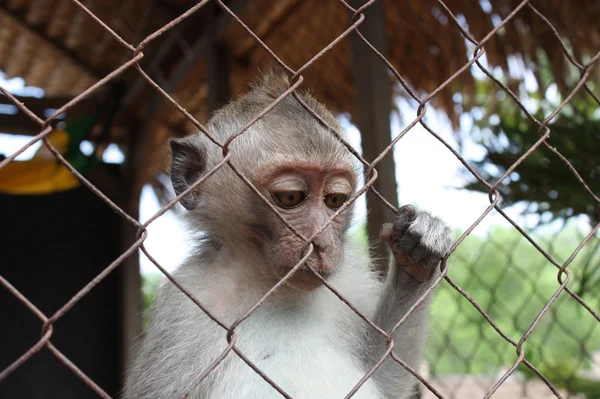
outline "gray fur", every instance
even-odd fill
[[[375,364],[386,350],[386,341],[323,285],[309,292],[284,285],[235,330],[238,348],[291,396],[299,399],[344,397]],[[226,332],[168,281],[162,288],[152,309],[153,319],[140,343],[134,363],[129,367],[124,395],[125,399],[176,398],[188,391],[191,399],[270,399],[282,396],[232,352],[198,385],[197,378],[227,346]],[[228,168],[223,168],[201,184],[201,190],[186,198],[187,216],[193,231],[204,231],[209,238],[175,273],[173,277],[228,326],[246,312],[273,284],[273,280],[259,272],[269,260],[255,243],[248,226],[272,217],[271,212]],[[356,168],[353,158],[342,145],[292,98],[289,98],[232,143],[233,163],[253,182],[256,173],[282,160],[292,159],[304,164]],[[395,261],[391,261],[386,281],[381,282],[373,271],[370,257],[346,239],[349,211],[333,223],[328,235],[336,232],[341,258],[329,281],[349,301],[384,330],[389,331],[427,288],[431,281],[421,284],[405,273]],[[289,86],[284,78],[269,74],[253,91],[215,114],[207,126],[219,141],[224,141]],[[437,265],[451,242],[450,230],[427,214],[416,212],[408,218],[399,214],[392,248],[398,251],[403,236],[414,237],[412,248],[421,248],[428,267]],[[172,179],[176,192],[181,192],[220,161],[222,150],[198,133],[174,145]],[[358,399],[407,399],[412,395],[416,380],[394,361],[388,360],[353,396]],[[428,303],[423,303],[395,333],[396,354],[415,369],[419,369],[425,337]],[[304,95],[305,101],[339,133],[341,129],[333,117],[310,96]],[[283,228],[276,219],[271,219],[271,229]],[[304,227],[317,227],[304,220]],[[299,245],[290,237],[290,246]]]

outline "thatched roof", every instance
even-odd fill
[[[22,76],[28,84],[44,88],[48,96],[75,96],[99,78],[119,66],[131,57],[131,52],[120,44],[70,0],[7,0],[0,8],[0,67],[9,77]],[[434,0],[414,1],[383,0],[386,13],[388,58],[404,78],[421,93],[430,93],[468,61],[473,52],[456,27]],[[349,11],[337,0],[253,0],[245,2],[238,15],[282,60],[295,69],[300,67],[349,27]],[[525,8],[485,46],[488,63],[508,71],[508,56],[517,56],[534,69],[544,53],[558,78],[566,77],[567,64],[556,39],[546,23],[529,8]],[[180,0],[163,1],[141,0],[91,0],[85,3],[90,9],[128,42],[136,44],[145,36],[197,2]],[[600,50],[600,2],[592,0],[546,0],[532,2],[555,26],[581,61]],[[304,72],[305,86],[335,111],[354,113],[354,96],[350,38],[346,38]],[[234,96],[243,92],[259,71],[273,64],[271,56],[238,24],[231,21],[218,40],[227,45],[232,55],[231,90]],[[454,12],[476,39],[481,39],[502,19],[518,6],[518,0],[469,1],[445,0],[445,4]],[[191,113],[202,121],[206,119],[205,99],[207,91],[204,66],[201,57],[175,90],[174,97]],[[455,104],[451,96],[457,89],[472,94],[475,86],[472,76],[467,70],[433,100],[435,105],[450,114],[454,114]],[[164,130],[157,142],[174,127],[192,127],[170,106],[163,106],[162,112],[156,112],[157,124]],[[185,41],[202,34],[204,24],[201,19],[189,25],[182,35]],[[137,104],[141,104],[152,88],[140,92]],[[147,67],[152,61],[150,47],[142,64]],[[131,81],[137,77],[134,70],[123,76]]]

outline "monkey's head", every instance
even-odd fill
[[[335,135],[341,135],[341,129],[336,119],[320,104],[307,93],[299,97],[336,131],[330,131],[316,119],[291,95],[278,105],[241,135],[234,139],[229,148],[232,154],[231,164],[245,176],[290,225],[306,238],[312,237],[355,191],[357,182],[357,165],[355,159]],[[224,165],[180,201],[197,229],[205,231],[221,246],[235,252],[248,263],[248,268],[256,268],[265,276],[277,281],[289,272],[302,258],[305,242],[290,230],[265,203],[228,165]],[[269,74],[248,93],[219,110],[206,125],[207,129],[219,142],[224,142],[250,121],[290,86],[284,75]],[[171,176],[175,192],[179,194],[208,173],[223,159],[222,150],[201,133],[171,141],[172,158]],[[326,278],[332,275],[340,262],[351,211],[350,207],[316,235],[313,241],[313,250],[306,263]],[[320,279],[304,266],[288,280],[287,284],[302,290],[313,290],[321,285]]]

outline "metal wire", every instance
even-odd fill
[[[442,273],[391,331],[384,331],[339,293],[316,271],[312,270],[331,291],[383,337],[388,343],[386,352],[346,397],[350,398],[370,378],[386,359],[391,358],[419,380],[430,393],[439,398],[444,397],[429,381],[392,352],[394,345],[393,334],[436,288],[444,280],[449,283],[447,287],[464,298],[497,335],[515,348],[516,360],[511,366],[485,394],[484,398],[490,398],[521,364],[527,367],[559,398],[563,398],[547,377],[525,358],[527,339],[552,309],[560,295],[565,292],[585,309],[596,321],[600,322],[600,315],[568,286],[571,276],[568,267],[575,257],[600,229],[600,224],[594,227],[583,239],[565,262],[559,262],[535,240],[533,236],[507,215],[499,205],[502,198],[497,189],[507,177],[539,147],[544,146],[560,159],[589,195],[589,199],[600,206],[600,198],[591,189],[569,160],[546,141],[551,133],[549,121],[561,111],[579,90],[584,89],[600,108],[600,101],[587,81],[590,75],[590,69],[600,59],[600,51],[584,65],[570,53],[557,30],[547,18],[527,0],[521,2],[483,38],[478,40],[462,27],[457,17],[442,0],[436,0],[439,6],[465,39],[474,46],[473,55],[456,72],[422,99],[392,65],[361,33],[361,26],[367,17],[363,14],[376,0],[369,1],[356,10],[343,0],[339,0],[342,6],[353,14],[348,28],[297,70],[290,67],[251,30],[222,0],[213,1],[242,28],[291,76],[289,88],[224,143],[219,142],[188,112],[144,71],[140,63],[149,44],[207,5],[211,0],[200,1],[187,11],[145,38],[136,46],[127,42],[78,0],[71,0],[131,53],[131,59],[44,119],[37,116],[5,89],[0,87],[0,91],[23,113],[40,126],[40,133],[20,149],[0,163],[1,169],[29,147],[41,140],[61,163],[98,197],[138,230],[138,237],[132,245],[52,315],[44,314],[1,275],[0,284],[26,306],[41,322],[41,335],[40,340],[0,373],[0,381],[7,377],[44,346],[102,398],[111,397],[52,345],[53,325],[131,254],[141,250],[158,269],[205,313],[223,329],[229,344],[214,362],[196,378],[195,384],[200,384],[232,351],[284,397],[291,398],[280,386],[245,356],[236,346],[236,328],[242,323],[302,265],[311,253],[313,239],[369,189],[392,211],[398,210],[372,187],[377,177],[376,166],[405,134],[418,124],[444,145],[456,158],[489,192],[489,206],[466,230],[444,257],[441,267]],[[350,34],[356,35],[386,66],[397,81],[418,104],[416,116],[371,163],[365,160],[342,138],[336,136],[365,167],[368,180],[319,230],[309,237],[304,237],[287,222],[259,191],[231,162],[231,143],[288,96],[293,95],[323,126],[335,131],[294,92],[303,84],[303,72]],[[223,157],[220,163],[143,224],[131,217],[72,166],[47,139],[51,124],[57,117],[116,78],[120,73],[132,68],[201,132],[222,149]],[[182,198],[226,165],[254,192],[264,201],[284,225],[305,242],[304,255],[292,270],[242,316],[230,325],[220,320],[205,307],[150,255],[144,245],[148,225],[169,210]],[[471,295],[448,276],[447,259],[489,213],[494,211],[501,215],[556,268],[559,286],[517,341],[511,338]],[[520,108],[527,119],[539,126],[539,139],[495,182],[489,183],[447,142],[425,122],[428,104],[461,74],[474,66],[478,68]],[[527,6],[554,34],[566,58],[580,73],[580,79],[563,101],[542,122],[529,113],[516,94],[490,72],[480,61],[485,52],[485,44]]]

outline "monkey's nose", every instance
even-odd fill
[[[326,230],[316,236],[312,241],[314,247],[314,251],[320,254],[323,254],[327,252],[331,246],[331,241],[329,232]]]
[[[319,240],[315,239],[312,243],[313,243],[314,251],[320,254],[322,254],[326,252],[328,247],[327,243],[323,242],[323,240]]]

